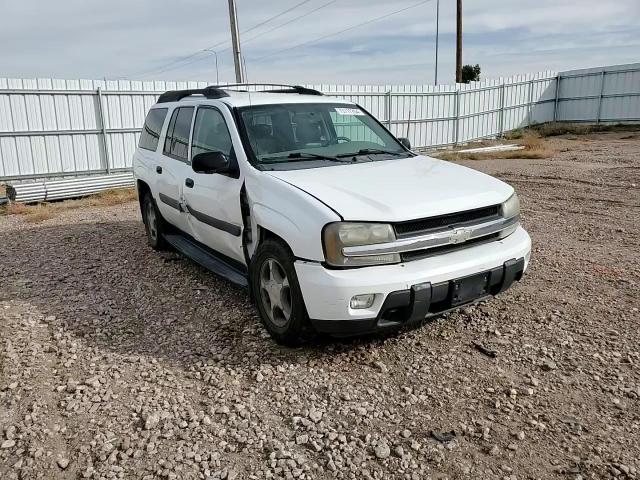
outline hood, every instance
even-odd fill
[[[507,200],[514,189],[501,181],[475,170],[448,162],[424,156],[416,156],[404,159],[359,163],[319,168],[264,172],[306,191],[340,214],[344,220],[394,222],[421,218],[468,210],[497,204]]]

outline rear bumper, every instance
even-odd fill
[[[406,298],[423,298],[415,291],[418,285],[430,291],[429,306],[423,317],[463,305],[452,301],[448,307],[445,299],[452,297],[450,290],[452,281],[484,272],[491,273],[491,287],[487,295],[495,294],[509,287],[513,281],[519,279],[527,268],[531,249],[531,238],[521,226],[507,238],[441,255],[396,265],[392,265],[340,270],[327,269],[319,263],[299,260],[294,264],[308,313],[317,329],[321,331],[339,333],[343,330],[359,333],[387,327],[385,322],[380,322],[391,301],[404,302],[403,308],[409,308]],[[355,295],[376,293],[376,298],[371,308],[358,310],[349,308],[350,299]],[[505,271],[504,280],[499,278],[498,270]],[[514,279],[507,281],[515,267]],[[495,288],[499,281],[507,287]],[[387,326],[394,327],[403,321]]]

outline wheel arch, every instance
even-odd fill
[[[143,202],[144,198],[147,193],[151,193],[151,189],[149,185],[144,181],[140,179],[137,179],[136,184],[137,191],[138,195],[138,201],[140,208],[141,214],[144,215],[143,208]]]
[[[257,247],[261,244],[270,239],[275,240],[282,242],[294,259],[295,256],[291,247],[287,241],[281,236],[275,233],[271,230],[259,224],[257,225],[258,231],[258,242]]]

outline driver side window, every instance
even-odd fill
[[[193,134],[192,143],[191,158],[201,153],[216,151],[221,152],[229,158],[232,158],[233,148],[231,137],[224,118],[217,109],[204,107],[197,110]]]

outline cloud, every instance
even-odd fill
[[[221,80],[233,81],[233,66],[229,44],[227,0],[185,0],[178,3],[166,0],[110,0],[104,3],[81,0],[24,0],[13,2],[5,0],[0,19],[0,76],[17,77],[98,78],[189,79],[215,80],[214,54],[200,51],[217,43]],[[243,49],[250,81],[369,84],[410,83],[429,83],[433,80],[435,31],[435,0],[377,22],[336,35],[332,34],[368,20],[416,4],[419,0],[340,0],[314,13],[257,38],[252,37],[319,7],[329,0],[312,0],[289,13],[240,37],[247,39]],[[544,70],[558,70],[638,61],[640,2],[633,0],[610,2],[591,0],[501,0],[466,0],[464,15],[464,59],[466,63],[480,63],[485,76],[500,76]],[[440,79],[450,82],[453,78],[455,39],[455,2],[441,0],[440,37]],[[241,32],[296,4],[300,0],[237,0]],[[325,40],[308,43],[327,34]]]

